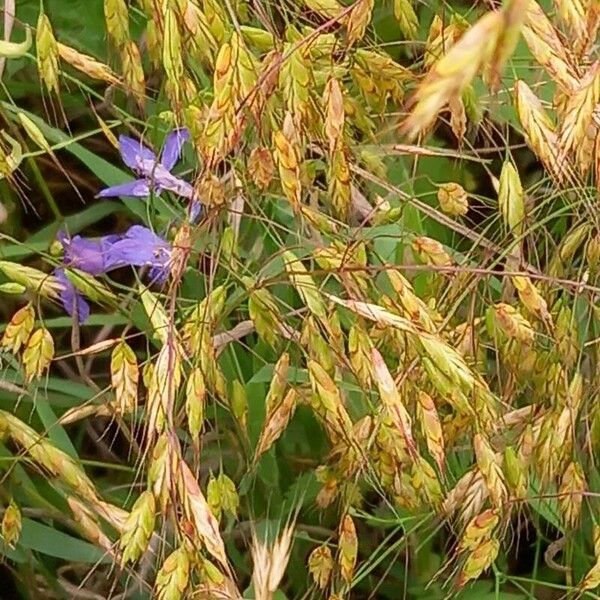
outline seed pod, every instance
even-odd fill
[[[508,498],[508,492],[506,486],[504,475],[498,463],[497,456],[483,435],[479,434],[475,434],[473,441],[473,445],[478,467],[483,477],[492,502],[496,508],[502,508]]]
[[[583,471],[578,463],[570,462],[563,475],[561,483],[558,492],[558,500],[565,527],[569,529],[574,529],[577,525],[580,518],[583,495],[587,488]]]
[[[128,344],[123,339],[114,349],[111,356],[111,381],[118,409],[121,415],[127,414],[133,411],[137,403],[137,392],[139,376],[139,369],[137,359],[135,354]]]
[[[346,514],[341,521],[339,529],[338,552],[338,557],[337,561],[340,569],[340,573],[342,577],[347,583],[351,583],[353,576],[358,554],[358,541],[354,523],[350,515]]]
[[[184,596],[189,581],[190,569],[190,562],[186,548],[181,546],[169,555],[162,564],[156,576],[155,587],[157,600],[181,600]]]
[[[61,58],[63,60],[92,79],[103,81],[112,85],[118,84],[119,80],[115,73],[106,65],[89,56],[61,43],[58,43],[58,51]]]
[[[331,550],[328,545],[324,544],[317,547],[310,553],[308,560],[308,566],[309,572],[317,586],[321,589],[325,588],[329,582],[334,565]]]
[[[38,70],[41,79],[49,92],[53,92],[58,95],[59,91],[59,73],[58,60],[59,58],[58,47],[51,24],[47,16],[44,12],[40,12],[37,23],[36,32],[36,54]]]
[[[186,393],[185,406],[188,426],[188,430],[193,441],[197,443],[203,427],[206,397],[206,388],[204,375],[200,368],[194,368],[190,373],[186,385]]]
[[[124,565],[129,562],[133,562],[139,559],[145,551],[147,547],[151,536],[154,530],[156,507],[154,496],[151,491],[145,491],[138,498],[134,504],[125,524],[123,533],[119,542],[119,546],[122,551],[122,555],[121,564]]]
[[[0,343],[1,347],[6,348],[16,355],[29,338],[33,329],[35,320],[35,313],[32,304],[30,303],[15,312],[10,321],[7,325]]]
[[[262,191],[266,190],[273,178],[275,165],[271,154],[267,148],[261,147],[255,147],[251,152],[248,161],[247,170],[254,184]]]
[[[15,547],[20,537],[22,525],[22,518],[20,509],[12,498],[4,513],[1,525],[1,532],[4,542],[11,548]]]
[[[500,545],[497,539],[492,538],[482,541],[468,556],[459,576],[458,584],[461,588],[469,581],[478,578],[485,570],[489,568],[497,557]]]
[[[442,211],[452,216],[464,216],[468,211],[469,207],[467,193],[459,183],[449,182],[439,186],[438,189],[437,195]]]
[[[26,381],[30,382],[35,378],[40,377],[44,371],[48,368],[54,356],[54,341],[49,331],[43,327],[34,331],[28,341],[23,352],[23,361]]]

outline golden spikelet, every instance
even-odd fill
[[[568,166],[565,160],[560,158],[564,155],[561,148],[559,137],[555,130],[555,126],[545,111],[541,102],[524,81],[520,80],[515,83],[515,101],[519,119],[523,127],[527,143],[552,176],[559,182],[565,179],[565,172]]]
[[[133,41],[129,41],[122,47],[121,54],[123,77],[123,81],[125,86],[135,99],[141,111],[145,105],[145,78],[141,58],[137,44]]]
[[[163,67],[168,78],[176,87],[183,76],[184,71],[182,53],[181,37],[176,17],[174,11],[167,8],[164,15],[164,27],[163,38],[162,61]]]
[[[276,130],[273,134],[273,142],[275,159],[279,169],[279,173],[282,187],[285,194],[295,212],[299,212],[301,199],[300,154],[297,141],[297,134],[291,114],[287,112],[282,129]]]
[[[37,23],[36,32],[36,56],[39,75],[47,90],[58,95],[59,91],[59,68],[58,64],[59,56],[59,51],[57,42],[50,22],[47,16],[44,12],[40,12]]]
[[[165,425],[165,422],[173,417],[176,397],[181,381],[182,374],[181,369],[181,359],[177,350],[172,344],[167,344],[162,347],[157,358],[153,375],[148,388],[147,411],[148,411],[147,424],[150,435],[154,432],[161,433]]]
[[[93,79],[100,80],[112,85],[119,84],[119,79],[115,73],[105,64],[62,43],[58,43],[58,50],[60,58],[82,73]]]
[[[309,572],[313,580],[320,589],[326,588],[329,582],[334,565],[332,554],[331,550],[328,545],[324,544],[313,549],[310,554],[308,560],[308,566]]]
[[[270,151],[264,147],[256,147],[252,149],[249,157],[247,166],[248,172],[254,184],[262,191],[267,189],[273,178],[275,165]]]
[[[0,342],[0,346],[9,350],[16,355],[29,338],[33,329],[35,321],[35,312],[31,303],[30,303],[16,311],[7,325]]]
[[[313,315],[318,318],[325,319],[327,313],[325,305],[316,283],[306,268],[298,258],[291,251],[287,250],[281,255],[284,261],[285,269],[292,284],[305,304]]]
[[[31,334],[23,351],[23,362],[25,374],[25,379],[29,382],[38,377],[48,368],[54,356],[54,341],[49,331],[44,328],[39,328]]]
[[[565,527],[572,529],[577,526],[580,518],[583,498],[583,494],[587,488],[584,474],[580,465],[575,462],[571,462],[564,471],[558,493],[558,500]]]
[[[311,10],[328,19],[333,19],[343,11],[345,7],[335,0],[303,0],[303,3]]]
[[[578,78],[573,58],[567,48],[563,45],[557,32],[542,8],[535,0],[530,0],[527,5],[525,23],[522,29],[523,36],[534,58],[545,68],[548,73],[561,88],[564,92],[569,93],[577,87]]]
[[[484,479],[491,500],[495,507],[501,508],[508,499],[508,493],[504,475],[499,465],[498,457],[489,444],[486,438],[481,434],[475,434],[473,441],[473,445],[478,467]]]
[[[349,46],[362,39],[371,20],[373,8],[375,3],[374,0],[357,0],[354,5],[346,20],[347,36],[347,42]]]
[[[587,22],[588,11],[592,11],[591,3],[584,0],[554,0],[559,18],[567,30],[569,35],[569,40],[573,40],[573,48],[578,57],[584,51],[589,42]]]
[[[419,390],[417,397],[417,414],[422,434],[426,441],[427,447],[430,454],[434,459],[441,474],[445,469],[445,447],[443,433],[439,416],[434,401],[426,392]]]
[[[139,371],[137,359],[135,354],[128,344],[123,340],[112,350],[110,367],[111,373],[111,383],[115,395],[116,405],[120,414],[123,415],[131,412],[135,409],[137,402],[137,394],[139,375]]]
[[[309,60],[308,50],[305,45],[295,49],[292,44],[287,44],[284,48],[284,54],[286,58],[281,66],[278,84],[284,96],[288,112],[294,117],[294,125],[300,129],[308,119],[311,99],[310,91],[313,84],[313,76]]]
[[[348,352],[349,358],[353,371],[363,389],[369,389],[372,381],[372,343],[367,331],[358,321],[352,325],[348,334]]]
[[[15,548],[21,534],[22,524],[22,517],[20,507],[15,503],[14,499],[11,499],[4,512],[2,519],[0,531],[1,531],[1,537],[6,545],[11,548]]]
[[[521,276],[516,276],[511,279],[517,291],[520,300],[524,307],[531,313],[535,315],[545,323],[552,326],[552,318],[549,313],[547,303],[529,277]]]
[[[330,200],[334,213],[342,222],[346,222],[349,214],[351,201],[351,179],[350,170],[345,150],[342,146],[338,146],[331,155],[329,160],[328,183],[329,200]]]
[[[148,485],[155,499],[160,510],[164,513],[171,502],[173,498],[173,491],[175,487],[175,476],[178,465],[178,448],[173,446],[170,441],[167,433],[163,433],[158,438],[152,449],[148,469]]]
[[[438,188],[437,197],[440,204],[440,208],[446,213],[452,216],[463,216],[467,214],[469,208],[468,197],[466,192],[460,184],[452,182],[448,182],[439,186]]]
[[[596,132],[597,127],[594,123],[593,118],[594,111],[600,101],[600,60],[597,60],[581,79],[578,85],[568,97],[564,111],[564,117],[560,125],[559,135],[561,155],[559,160],[564,160],[575,151],[579,160],[579,171],[586,174],[592,164],[593,152],[581,152],[582,146],[588,145],[588,133],[591,129]]]
[[[193,441],[197,444],[203,426],[205,410],[206,396],[206,388],[205,379],[201,369],[195,367],[190,373],[186,385],[186,391],[185,404],[188,427],[188,431]]]
[[[342,89],[337,79],[333,77],[328,80],[325,89],[324,96],[325,114],[324,129],[327,140],[328,138],[330,152],[333,152],[342,138],[344,131],[345,118],[344,101]]]
[[[394,0],[394,15],[397,21],[401,32],[407,40],[412,40],[416,38],[419,26],[418,18],[412,5],[411,0]]]
[[[414,238],[411,246],[416,255],[422,262],[436,266],[451,266],[453,262],[441,243],[426,236],[419,236]]]
[[[525,210],[524,193],[518,172],[511,161],[506,160],[503,165],[499,181],[498,200],[500,212],[507,227],[513,234],[518,237],[523,233],[525,226]]]
[[[494,306],[494,315],[497,323],[501,331],[506,334],[509,338],[515,339],[524,344],[529,345],[533,343],[535,335],[533,328],[527,319],[520,314],[516,308],[503,303]]]
[[[121,565],[138,560],[145,551],[147,547],[154,529],[155,522],[156,504],[153,494],[149,491],[145,491],[139,496],[135,502],[124,526],[124,531],[119,541],[119,546],[122,552]]]
[[[459,552],[475,550],[484,540],[490,539],[493,532],[499,522],[499,515],[497,509],[488,509],[474,517],[467,525],[459,543],[458,550]]]
[[[354,523],[350,515],[346,514],[341,521],[339,526],[338,555],[337,560],[341,576],[346,583],[351,583],[353,576],[358,554],[358,539]]]
[[[468,556],[459,575],[458,583],[459,587],[463,587],[467,582],[477,578],[487,569],[492,565],[498,554],[500,546],[498,540],[491,538],[483,541],[476,547],[472,551]]]
[[[57,278],[34,268],[8,261],[0,261],[0,271],[11,281],[20,284],[28,290],[50,299],[58,299],[62,289],[62,285]]]
[[[155,598],[158,600],[181,600],[184,596],[189,581],[190,573],[190,561],[187,550],[183,545],[174,551],[165,559],[157,573],[155,583]]]
[[[426,129],[433,123],[441,109],[454,97],[458,97],[474,78],[480,69],[490,58],[495,48],[503,26],[502,13],[493,11],[488,13],[479,19],[444,56],[436,62],[416,92],[412,100],[413,106],[411,113],[402,125],[402,131],[409,139],[413,139],[422,131]]]
[[[103,0],[107,34],[116,48],[120,49],[130,43],[129,33],[129,23],[128,8],[125,0]]]

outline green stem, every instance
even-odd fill
[[[34,158],[30,157],[27,160],[32,171],[35,180],[42,194],[46,200],[51,211],[57,220],[62,220],[63,216],[50,191],[43,176],[40,171]]]

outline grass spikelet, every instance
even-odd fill
[[[274,153],[279,172],[282,187],[285,194],[295,212],[299,212],[301,199],[300,155],[297,142],[297,134],[293,119],[291,114],[287,112],[282,129],[276,130],[273,134],[273,139]]]
[[[303,3],[311,10],[328,19],[332,19],[341,13],[344,8],[337,0],[303,0]]]
[[[164,513],[172,498],[172,491],[174,488],[175,475],[178,464],[178,459],[177,448],[172,445],[169,440],[168,434],[163,433],[157,439],[152,451],[148,469],[148,484],[157,502],[159,509]]]
[[[228,568],[227,558],[223,541],[219,531],[218,522],[212,513],[195,477],[188,466],[183,460],[179,462],[179,495],[182,501],[186,516],[192,524],[198,537],[210,555],[218,560],[224,567]]]
[[[33,329],[35,320],[35,312],[31,303],[29,303],[15,312],[7,326],[0,342],[0,346],[7,349],[16,355],[29,338]]]
[[[564,160],[560,160],[562,153],[558,137],[554,125],[544,109],[541,102],[524,81],[520,80],[515,83],[515,102],[519,118],[524,130],[527,143],[552,176],[559,182],[564,179],[566,165]]]
[[[294,414],[297,405],[298,399],[297,393],[291,388],[279,402],[268,406],[263,427],[255,450],[254,459],[255,464],[264,453],[269,450],[281,435],[286,428]]]
[[[339,528],[338,551],[337,561],[340,571],[342,577],[347,584],[351,583],[353,576],[358,554],[358,540],[355,525],[350,515],[346,514],[341,520]]]
[[[22,517],[20,508],[12,498],[5,510],[3,515],[0,529],[2,538],[6,545],[11,548],[15,548],[21,534],[22,524]]]
[[[109,37],[116,48],[120,49],[130,43],[129,32],[129,23],[128,8],[125,0],[104,0],[103,2],[106,25],[106,30]]]
[[[201,368],[194,368],[189,375],[186,384],[186,390],[185,405],[188,427],[188,431],[195,445],[199,442],[199,437],[203,427],[206,398],[206,385],[204,375]]]
[[[402,437],[410,454],[414,456],[417,452],[416,446],[412,431],[412,423],[411,418],[403,403],[399,392],[393,378],[390,373],[381,355],[374,347],[372,350],[373,364],[373,375],[377,384],[381,400],[387,414],[391,419],[398,432]]]
[[[525,227],[525,211],[524,192],[518,172],[511,161],[506,160],[503,165],[499,181],[498,201],[500,212],[508,229],[516,237],[522,235]]]
[[[426,236],[419,236],[414,238],[411,246],[416,255],[422,262],[436,266],[451,266],[453,262],[441,243]]]
[[[102,530],[96,518],[90,510],[82,503],[72,496],[68,496],[67,501],[77,525],[77,527],[83,537],[101,548],[108,553],[115,559],[114,544]]]
[[[123,339],[113,350],[111,357],[111,362],[110,366],[112,387],[115,394],[115,398],[119,413],[123,415],[131,412],[135,409],[137,402],[137,394],[139,375],[139,369],[136,355],[126,342]]]
[[[32,333],[23,351],[23,362],[26,381],[30,382],[34,379],[41,376],[44,371],[48,368],[54,356],[54,341],[49,331],[44,328],[39,328]]]
[[[468,197],[466,192],[460,184],[452,182],[448,182],[439,186],[437,196],[441,210],[452,216],[463,216],[467,214],[469,208]]]
[[[60,58],[79,71],[93,79],[105,82],[114,86],[119,83],[119,78],[107,65],[98,61],[92,57],[82,53],[71,47],[58,42],[58,49]]]
[[[508,492],[505,481],[504,475],[499,465],[498,457],[489,444],[487,440],[483,435],[478,433],[473,437],[473,445],[476,457],[477,465],[484,479],[491,501],[496,508],[502,508],[508,498]]]
[[[346,24],[347,32],[347,42],[349,46],[362,39],[371,20],[373,8],[375,3],[374,0],[357,0],[347,18]]]
[[[438,509],[442,501],[443,497],[442,491],[438,477],[432,467],[426,459],[418,454],[413,464],[410,481],[414,491],[418,493],[421,501],[436,510]]]
[[[315,583],[320,589],[325,589],[327,586],[331,577],[334,565],[332,553],[328,545],[324,544],[313,549],[310,554],[308,560],[308,566],[309,572]]]
[[[41,295],[49,299],[57,299],[62,288],[60,282],[53,276],[45,273],[34,268],[7,261],[0,261],[0,271],[11,281],[21,285],[30,291]]]
[[[269,186],[273,178],[275,167],[271,153],[266,147],[256,147],[251,152],[248,161],[248,172],[254,184],[262,191],[266,190]]]
[[[166,311],[159,298],[145,286],[140,286],[139,293],[145,312],[152,326],[152,332],[154,337],[163,344],[167,344],[169,328],[169,320]]]
[[[412,285],[395,269],[387,269],[387,275],[397,295],[399,301],[408,318],[428,332],[432,333],[436,333],[436,327],[431,315],[428,307],[414,292]]]
[[[226,38],[229,29],[226,14],[224,11],[223,5],[216,0],[203,0],[203,11],[205,16],[211,33],[219,45],[222,44]]]
[[[291,44],[287,44],[284,48],[284,53],[287,57],[281,66],[278,85],[285,99],[287,110],[294,118],[294,123],[300,130],[308,118],[311,98],[310,91],[313,84],[313,78],[309,60],[309,53],[305,45],[299,48],[293,48]]]
[[[407,40],[412,40],[416,38],[419,26],[418,19],[410,0],[394,0],[394,15],[398,23],[400,29],[402,33]]]
[[[329,143],[329,148],[331,153],[337,147],[343,135],[344,131],[345,117],[343,93],[338,80],[333,77],[328,80],[325,88],[324,97],[325,112],[324,131]]]
[[[459,587],[463,587],[467,582],[478,578],[484,571],[490,567],[495,560],[498,554],[500,545],[497,539],[492,538],[483,541],[468,555],[464,565],[459,576],[458,583]]]
[[[350,208],[351,198],[351,177],[348,162],[344,148],[340,146],[335,149],[330,157],[328,179],[328,184],[329,198],[335,214],[339,219],[345,222],[347,220]]]
[[[154,432],[161,433],[167,420],[173,416],[176,396],[181,383],[181,360],[178,352],[171,343],[163,346],[157,358],[153,375],[148,390],[147,410],[148,414],[147,423],[150,434]]]
[[[314,360],[308,360],[308,367],[309,377],[313,394],[312,399],[312,406],[316,413],[320,417],[332,443],[335,444],[343,440],[347,441],[352,440],[352,422],[342,400],[341,394],[334,381],[323,367]]]
[[[569,93],[577,87],[577,74],[572,56],[562,43],[556,30],[539,4],[534,0],[530,0],[526,9],[526,18],[522,33],[530,51],[538,63],[542,65],[558,85],[562,88],[564,92]]]
[[[270,413],[282,400],[288,384],[288,371],[290,358],[288,353],[284,352],[280,357],[274,367],[273,377],[265,400],[267,413]]]
[[[600,585],[600,558],[597,556],[597,560],[587,573],[580,584],[579,589],[580,587],[581,591],[592,590],[596,588]]]
[[[279,332],[282,318],[274,297],[266,288],[257,286],[250,279],[245,282],[250,289],[248,303],[248,310],[251,319],[259,336],[271,346],[276,347],[280,337]]]
[[[372,343],[368,333],[362,325],[357,322],[350,329],[348,336],[348,353],[351,366],[356,377],[362,387],[366,389],[370,388],[372,380]]]
[[[326,319],[327,313],[325,305],[316,285],[312,277],[302,263],[293,252],[287,250],[282,253],[286,271],[291,282],[301,298],[312,314],[321,319]]]
[[[208,483],[207,490],[207,501],[214,516],[221,521],[223,511],[235,518],[237,514],[239,506],[239,497],[234,482],[222,472],[217,477],[211,476]]]
[[[509,338],[515,339],[524,344],[529,345],[534,342],[535,333],[529,321],[518,312],[518,310],[511,306],[503,303],[499,303],[494,308],[494,312],[495,320],[502,332],[506,334]]]
[[[143,111],[145,104],[145,78],[140,53],[137,44],[133,41],[129,41],[122,47],[121,56],[123,79],[124,84],[127,89],[135,99],[139,108]]]
[[[58,45],[50,22],[47,16],[44,12],[40,12],[37,23],[36,32],[36,55],[38,71],[40,78],[49,92],[53,92],[58,95],[59,93],[59,65],[58,67],[59,54]]]
[[[176,16],[173,10],[167,8],[164,15],[163,47],[162,52],[162,63],[167,77],[175,87],[178,90],[178,85],[183,76],[184,70],[183,63],[181,38]]]
[[[561,155],[562,161],[567,156],[580,149],[587,142],[588,130],[593,126],[593,113],[600,100],[600,60],[594,63],[582,78],[578,85],[568,97],[564,111],[564,117],[561,123],[559,132]],[[579,162],[578,167],[582,173],[588,173],[594,154],[577,152],[577,156],[585,159]]]
[[[589,40],[588,35],[589,33],[587,25],[587,11],[592,12],[591,3],[584,0],[554,0],[559,18],[569,33],[569,39],[574,40],[573,48],[578,56],[587,47]]]
[[[252,581],[256,600],[272,600],[282,579],[289,560],[293,531],[293,526],[287,526],[282,533],[269,548],[267,543],[259,541],[254,531],[251,552],[254,566],[253,568]]]
[[[512,446],[507,446],[503,454],[503,458],[502,469],[506,476],[506,482],[512,497],[519,499],[525,499],[527,492],[528,480],[526,464],[521,454],[516,452]]]
[[[512,280],[521,302],[526,309],[531,313],[535,315],[545,323],[552,325],[552,319],[547,307],[547,303],[529,277],[519,276],[514,276]]]
[[[575,462],[570,462],[564,472],[558,492],[558,497],[559,505],[564,523],[567,528],[572,529],[577,526],[580,518],[583,498],[583,494],[587,488],[583,471],[580,465]]]
[[[493,532],[499,522],[499,515],[497,509],[487,509],[472,519],[467,525],[459,543],[458,552],[473,551],[484,541],[491,538]]]
[[[503,26],[503,18],[501,12],[489,12],[478,20],[445,55],[436,62],[416,92],[412,100],[413,106],[411,113],[402,125],[402,131],[409,139],[413,139],[422,131],[427,129],[434,121],[441,109],[454,97],[459,97],[462,92],[471,82],[482,66],[489,60]]]
[[[154,530],[155,522],[156,505],[154,495],[149,490],[142,492],[135,502],[125,524],[123,533],[119,541],[119,546],[122,552],[121,563],[123,566],[127,563],[137,561],[145,551],[147,547]]]
[[[441,474],[445,469],[445,447],[443,433],[439,416],[432,398],[426,392],[419,390],[417,397],[417,414],[421,429],[422,434],[426,441],[427,447],[430,454],[434,459]]]
[[[186,590],[188,586],[190,573],[190,561],[187,550],[183,545],[171,553],[163,562],[156,576],[155,585],[155,591],[157,600],[181,600],[184,596]]]

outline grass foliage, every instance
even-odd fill
[[[600,479],[596,465],[600,444],[598,275],[600,271],[600,66],[597,41],[599,0],[510,0],[473,3],[456,0],[45,0],[6,2],[0,108],[0,432],[2,597],[183,600],[214,598],[515,599],[600,597]],[[95,273],[70,260],[57,234],[95,238],[125,232],[131,225],[144,225],[167,240],[169,276],[164,285],[152,284],[145,265]],[[148,198],[94,198],[100,190],[134,178],[119,156],[119,135],[129,135],[159,153],[170,130],[186,127],[191,136],[173,173],[193,186],[193,193],[151,190]],[[91,304],[91,315],[83,323],[65,313],[60,299],[71,284]],[[201,202],[201,218],[190,218],[190,203]]]

